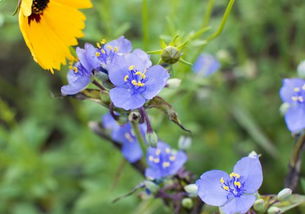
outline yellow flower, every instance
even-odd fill
[[[19,15],[19,25],[25,41],[32,54],[34,59],[42,68],[50,70],[53,74],[53,69],[59,70],[62,64],[66,64],[66,59],[73,60],[74,58],[70,51],[70,47],[78,44],[77,39],[83,36],[82,30],[85,26],[84,20],[87,18],[77,9],[88,8],[92,6],[90,0],[21,0]]]

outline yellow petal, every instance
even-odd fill
[[[75,60],[70,51],[70,46],[78,45],[77,39],[83,36],[82,30],[85,26],[84,22],[86,18],[76,7],[83,6],[76,0],[75,1],[75,7],[71,7],[72,1],[66,0],[68,4],[64,4],[61,0],[50,0],[50,1],[40,17],[40,21],[33,20],[29,21],[29,17],[25,16],[23,13],[19,13],[19,22],[20,28],[26,43],[31,52],[34,59],[42,68],[50,70],[51,72],[55,69],[59,70],[61,66],[66,64],[66,59]],[[87,0],[83,1],[88,3]]]
[[[32,8],[33,0],[21,0],[21,4],[20,7],[21,13],[25,14],[23,15],[26,16],[30,16],[32,12]]]

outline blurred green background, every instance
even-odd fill
[[[107,110],[92,102],[60,97],[60,87],[65,83],[66,67],[54,75],[42,70],[33,61],[19,31],[17,17],[12,15],[18,0],[0,0],[0,214],[53,214],[148,213],[171,213],[160,202],[147,199],[142,201],[138,195],[127,198],[115,204],[110,202],[115,198],[129,191],[143,179],[124,161],[120,154],[107,142],[94,135],[88,128],[88,121],[98,121]],[[204,51],[225,60],[221,70],[202,82],[208,82],[209,87],[202,87],[192,72],[190,66],[180,64],[174,65],[174,77],[182,79],[182,85],[178,92],[170,89],[162,94],[176,109],[184,126],[193,131],[193,145],[189,152],[187,167],[198,176],[206,170],[219,169],[230,171],[236,161],[253,150],[262,155],[261,159],[264,171],[264,183],[260,190],[262,194],[276,193],[282,189],[290,155],[293,147],[293,140],[279,111],[281,102],[278,93],[283,78],[296,76],[296,68],[299,62],[305,58],[305,29],[304,20],[305,2],[301,0],[236,0],[236,4],[222,34],[205,47]],[[87,18],[86,36],[80,41],[81,45],[85,42],[96,42],[103,38],[114,39],[123,34],[133,42],[134,46],[146,50],[156,50],[160,48],[160,37],[167,39],[173,38],[176,34],[185,35],[202,27],[206,20],[207,0],[147,0],[147,11],[143,10],[143,2],[139,0],[93,0],[94,8],[85,11]],[[186,134],[159,112],[151,111],[154,126],[160,138],[176,147],[180,136]],[[216,0],[209,24],[212,28],[202,38],[211,34],[218,26],[228,1]],[[184,58],[192,63],[197,56],[199,48],[195,46],[189,46],[184,52]],[[289,213],[305,213],[305,209],[298,208]],[[299,185],[298,192],[303,194],[305,188]],[[153,56],[155,64],[159,56]]]

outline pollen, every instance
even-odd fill
[[[165,168],[166,168],[170,166],[170,162],[163,162],[162,167]]]
[[[222,188],[227,191],[229,190],[229,187],[225,185],[223,185]]]
[[[220,181],[223,185],[225,183],[224,178],[221,178]]]
[[[98,57],[101,55],[100,52],[96,52],[95,55]]]
[[[113,50],[113,47],[110,45],[109,45],[106,47],[110,50]]]
[[[234,172],[230,174],[231,179],[232,177],[239,178],[240,178],[240,175],[236,173],[234,173]]]
[[[298,87],[294,88],[295,93],[296,92],[299,92],[300,90],[300,88],[296,88]]]
[[[114,52],[118,52],[119,50],[119,48],[118,47],[114,47]]]
[[[142,79],[145,79],[146,77],[146,75],[144,73],[140,72],[136,72],[135,75],[141,76]],[[132,70],[133,70],[133,69],[132,68]]]
[[[126,83],[128,81],[129,77],[128,75],[125,75],[124,80]]]
[[[169,157],[170,161],[175,161],[176,160],[176,156],[172,155],[174,156],[171,156]]]
[[[107,40],[105,39],[103,39],[99,42],[102,44],[106,44]]]
[[[101,45],[98,41],[96,44],[96,46],[100,49],[101,49]]]
[[[135,69],[135,66],[133,65],[129,66],[128,68],[130,71]]]
[[[236,186],[239,188],[241,187],[241,183],[237,181],[235,181],[234,184]]]
[[[106,53],[104,49],[101,50],[101,51],[104,55]]]

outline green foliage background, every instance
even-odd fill
[[[170,213],[160,202],[147,199],[143,201],[136,195],[125,199],[115,204],[110,203],[114,198],[129,191],[143,179],[124,162],[120,154],[107,142],[100,139],[90,131],[87,124],[90,120],[99,121],[106,110],[94,103],[87,101],[83,102],[67,98],[60,97],[60,88],[65,82],[66,68],[54,75],[42,70],[33,61],[29,52],[24,43],[18,28],[17,16],[11,16],[18,1],[0,0],[0,214],[69,214],[128,213],[137,214]],[[279,111],[281,102],[278,94],[282,78],[296,76],[296,68],[299,62],[305,58],[305,29],[304,20],[305,2],[301,0],[237,0],[234,8],[223,33],[202,51],[220,56],[225,51],[229,59],[218,73],[205,80],[197,80],[191,72],[191,66],[180,64],[174,66],[174,76],[182,79],[182,85],[179,91],[168,90],[162,94],[176,109],[184,126],[193,131],[193,146],[189,151],[189,161],[186,166],[198,176],[206,170],[219,169],[230,171],[235,162],[241,157],[254,150],[263,155],[261,159],[264,170],[264,183],[260,191],[263,194],[276,193],[282,189],[293,144],[293,139],[286,127]],[[143,0],[93,0],[94,8],[86,10],[87,18],[86,37],[81,40],[81,45],[86,41],[94,43],[103,38],[114,39],[123,34],[132,41],[135,47],[151,50],[160,49],[160,36],[166,40],[173,38],[176,34],[185,35],[200,28],[206,20],[207,0],[147,0],[148,7],[143,9]],[[159,112],[151,111],[154,126],[160,138],[176,147],[179,136],[186,134],[171,123]],[[217,0],[209,23],[211,30],[204,35],[202,39],[216,30],[224,11],[227,1]],[[184,51],[184,58],[192,63],[198,55],[199,47],[191,46]],[[305,213],[305,208],[300,207],[289,213]],[[206,81],[211,87],[199,86]],[[303,194],[304,190],[300,184],[298,192]],[[152,57],[156,63],[158,56]]]

